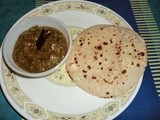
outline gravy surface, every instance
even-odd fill
[[[24,70],[32,73],[36,73],[45,71],[50,69],[58,64],[64,57],[68,49],[66,39],[62,33],[58,30],[54,28],[43,26],[35,26],[23,32],[19,37],[15,45],[13,53],[13,58],[16,64]],[[47,38],[44,44],[41,48],[42,49],[37,49],[36,43],[41,33],[42,29],[46,30],[51,32],[50,36]]]

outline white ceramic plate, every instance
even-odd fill
[[[117,98],[109,99],[104,99],[98,98],[87,93],[82,90],[73,83],[72,83],[66,71],[64,64],[59,71],[49,76],[43,78],[35,79],[24,78],[17,75],[13,73],[7,67],[4,62],[2,58],[2,54],[1,54],[0,65],[1,65],[0,70],[1,87],[7,99],[14,109],[27,119],[32,120],[32,119],[45,120],[54,120],[58,119],[73,120],[91,120],[110,119],[114,118],[124,111],[133,100],[137,93],[140,87],[142,80],[142,76],[139,80],[137,84],[123,95]],[[72,35],[73,40],[83,29],[96,24],[111,24],[123,26],[130,27],[128,23],[121,17],[117,14],[111,10],[105,7],[95,3],[84,1],[73,1],[64,1],[52,2],[39,7],[31,11],[18,20],[15,24],[11,29],[17,24],[25,20],[35,16],[49,16],[54,17],[60,20],[66,24]]]

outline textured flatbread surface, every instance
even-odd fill
[[[83,31],[74,41],[71,55],[68,61],[66,66],[68,73],[73,81],[82,89],[90,94],[103,98],[110,98],[117,97],[122,94],[126,92],[135,85],[135,84],[143,74],[147,63],[147,51],[145,43],[143,39],[137,33],[132,30],[127,28],[109,25],[95,25]]]

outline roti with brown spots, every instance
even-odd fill
[[[75,83],[81,88],[85,91],[93,95],[104,98],[111,98],[116,97],[127,92],[130,88],[134,86],[135,84],[143,74],[147,63],[147,52],[145,43],[143,39],[137,33],[132,30],[127,28],[109,25],[97,25],[89,28],[83,31],[75,40],[73,46],[71,55],[67,63],[66,67],[70,76]]]

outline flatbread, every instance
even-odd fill
[[[81,88],[88,93],[98,97],[105,98],[113,98],[125,93],[132,87],[135,85],[135,84],[143,74],[147,63],[147,51],[145,42],[142,37],[140,37],[137,33],[132,30],[128,28],[116,26],[108,25],[95,25],[83,31],[75,40],[73,44],[72,52],[66,66],[68,73],[73,81]]]

